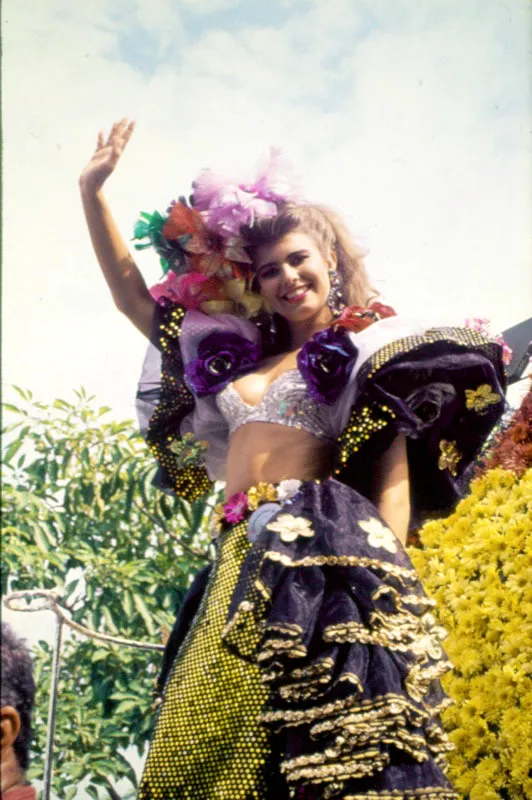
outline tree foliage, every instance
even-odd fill
[[[41,588],[57,588],[74,621],[102,633],[159,644],[165,640],[181,600],[195,572],[208,559],[208,524],[214,500],[192,506],[152,487],[155,463],[132,422],[106,422],[107,407],[95,408],[94,399],[81,390],[73,403],[57,399],[51,406],[34,401],[30,392],[17,389],[21,403],[5,406],[4,456],[2,592]],[[160,653],[104,644],[75,634],[66,638],[62,650],[54,761],[54,791],[60,798],[74,798],[80,782],[92,798],[118,797],[115,786],[121,779],[132,793],[136,786],[135,772],[123,752],[132,745],[141,754],[152,728],[151,697],[161,658]],[[38,690],[31,778],[42,778],[51,664],[51,644],[41,641],[33,657]]]

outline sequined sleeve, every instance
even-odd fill
[[[195,403],[193,395],[184,380],[184,368],[180,345],[181,328],[185,315],[185,309],[181,306],[174,304],[164,306],[156,305],[151,341],[161,352],[161,382],[158,401],[150,420],[146,437],[149,446],[160,466],[159,485],[174,492],[187,501],[191,502],[198,499],[210,490],[212,485],[202,460],[201,452],[194,442],[183,442],[181,435],[181,424],[186,417],[193,412]]]
[[[357,376],[357,389],[348,422],[338,440],[338,454],[335,472],[337,478],[368,496],[371,488],[372,464],[400,432],[407,435],[414,523],[428,515],[450,511],[459,497],[467,476],[468,468],[476,458],[490,432],[504,410],[506,381],[500,345],[477,331],[466,328],[432,328],[424,333],[400,338],[385,345],[371,355],[361,367]]]

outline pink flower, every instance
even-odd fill
[[[195,208],[200,206],[208,228],[224,238],[238,236],[242,225],[252,225],[257,217],[263,217],[274,216],[277,212],[277,205],[273,202],[262,199],[252,192],[246,191],[235,184],[229,184],[219,188],[217,192],[212,193],[212,188],[199,194],[203,199],[198,202],[194,193]],[[210,198],[207,206],[205,209],[207,198]]]
[[[509,365],[512,361],[513,351],[511,347],[507,344],[501,335],[495,337],[495,340],[501,345],[502,349],[502,360],[505,365]]]
[[[232,523],[237,523],[243,520],[248,508],[248,502],[246,494],[243,492],[239,492],[231,497],[229,501],[223,505],[225,520]]]
[[[223,237],[238,236],[242,225],[253,225],[257,218],[275,216],[278,210],[277,203],[298,199],[300,194],[298,182],[292,172],[292,167],[279,149],[271,148],[268,156],[257,173],[254,183],[242,183],[204,169],[193,183],[193,201],[194,209],[201,212],[209,229]]]
[[[198,309],[203,302],[214,299],[224,299],[223,284],[218,278],[194,272],[177,275],[170,269],[162,281],[150,288],[150,294],[157,301],[163,298],[180,304],[189,309]]]
[[[247,190],[254,193],[260,198],[278,203],[290,201],[296,202],[301,199],[301,191],[300,180],[294,173],[292,164],[280,148],[271,147],[269,153],[259,166],[255,181],[251,187],[241,186]]]
[[[493,339],[498,342],[502,349],[502,357],[504,365],[509,365],[512,359],[513,352],[512,350],[500,334],[496,335],[492,335],[490,329],[490,321],[485,318],[469,318],[465,320],[465,326],[481,333],[487,337]]]
[[[168,270],[163,280],[151,287],[149,291],[152,297],[156,302],[163,298],[167,299],[173,302],[181,302],[179,291],[178,277],[172,270]]]
[[[486,318],[467,318],[465,321],[465,327],[469,328],[478,332],[482,333],[487,336],[489,336],[490,321]]]

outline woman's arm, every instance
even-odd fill
[[[405,545],[407,536],[410,514],[410,495],[408,462],[407,458],[406,437],[401,434],[396,437],[389,448],[384,452],[375,465],[373,477],[373,500],[381,515],[400,541]]]
[[[127,246],[117,227],[103,194],[103,184],[115,168],[122,153],[134,130],[134,123],[123,120],[114,124],[106,141],[102,132],[98,134],[97,146],[94,155],[80,176],[80,187],[84,211],[95,253],[118,309],[130,319],[142,333],[149,337],[155,305],[144,280],[129,251]]]

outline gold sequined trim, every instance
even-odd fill
[[[182,306],[175,305],[162,312],[164,316],[159,329],[159,341],[163,356],[161,376],[161,398],[152,415],[147,435],[148,444],[154,456],[169,477],[172,488],[177,495],[188,502],[193,502],[203,496],[211,490],[213,485],[204,466],[200,464],[183,466],[179,447],[176,453],[176,434],[182,419],[194,409],[194,397],[184,380],[183,374],[184,370],[179,343],[181,328],[186,311]],[[172,434],[167,433],[171,428]]]
[[[378,432],[385,428],[397,415],[386,405],[373,402],[364,406],[354,409],[348,422],[338,440],[338,463],[334,471],[337,476],[346,465],[352,455],[357,452]]]
[[[470,328],[456,327],[431,328],[422,334],[412,335],[395,340],[382,347],[367,360],[359,373],[359,381],[365,380],[372,377],[393,358],[403,354],[412,352],[426,345],[442,341],[447,341],[464,347],[481,349],[488,352],[488,357],[495,360],[500,349],[499,345],[481,333]]]

